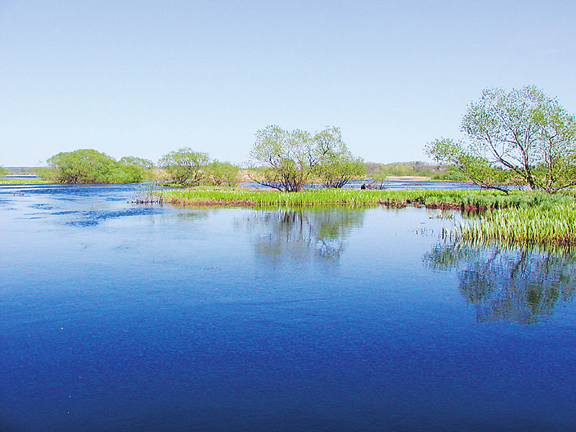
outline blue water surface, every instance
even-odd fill
[[[576,261],[570,253],[507,249],[496,246],[481,248],[451,243],[438,237],[442,229],[455,223],[438,212],[417,208],[390,210],[383,208],[357,209],[266,210],[226,208],[194,209],[130,204],[140,186],[32,186],[0,186],[1,261],[0,332],[0,430],[7,431],[576,431],[576,311],[574,304]]]

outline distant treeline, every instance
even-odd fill
[[[121,183],[151,180],[170,182],[177,184],[206,185],[234,185],[251,179],[246,169],[234,164],[212,160],[205,154],[185,148],[165,155],[157,164],[150,160],[132,156],[122,158],[118,161],[103,153],[92,150],[80,150],[58,154],[49,159],[47,167],[0,167],[0,175],[37,175],[48,180],[63,183]],[[467,179],[456,167],[433,164],[422,161],[411,161],[413,162],[383,163],[368,162],[364,163],[366,175],[357,178],[372,181],[376,183],[385,181],[389,177],[418,176],[440,181],[466,181]]]
[[[164,155],[157,164],[150,160],[132,156],[123,157],[118,161],[106,154],[92,149],[82,149],[71,152],[58,153],[47,160],[48,167],[36,168],[36,173],[41,177],[58,183],[85,184],[134,183],[147,180],[156,180],[178,184],[232,185],[237,184],[239,167],[229,163],[211,160],[206,153],[195,152],[188,148],[183,148]]]

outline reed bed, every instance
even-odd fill
[[[498,241],[502,243],[517,244],[553,244],[567,246],[576,246],[576,202],[550,205],[541,205],[533,207],[509,208],[490,211],[480,215],[476,221],[463,221],[456,231],[456,235],[462,238],[482,242]]]
[[[237,188],[194,188],[179,190],[166,190],[159,192],[162,202],[182,206],[245,206],[268,207],[331,206],[365,207],[381,205],[396,208],[400,208],[410,205],[431,208],[460,210],[472,217],[464,220],[450,235],[463,239],[481,242],[496,241],[513,244],[535,244],[576,245],[576,191],[568,191],[551,195],[538,191],[511,191],[507,196],[497,191],[483,190],[438,190],[422,189],[388,190],[326,189],[309,189],[296,193],[291,193],[272,190]]]

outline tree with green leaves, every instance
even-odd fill
[[[313,139],[319,145],[322,150],[323,156],[317,165],[314,171],[315,175],[320,178],[326,188],[341,188],[347,184],[352,179],[365,176],[366,172],[366,168],[363,159],[358,157],[354,157],[345,144],[342,139],[340,129],[333,127],[329,127],[315,135]]]
[[[122,165],[129,165],[138,166],[145,170],[150,170],[154,168],[154,162],[148,159],[141,158],[133,156],[125,156],[127,157],[122,157],[118,162]]]
[[[259,177],[255,179],[261,184],[273,188],[290,192],[296,192],[300,190],[316,176],[321,177],[325,183],[336,185],[347,181],[349,174],[344,172],[345,168],[356,169],[353,160],[341,138],[339,128],[329,127],[324,130],[313,135],[308,132],[300,130],[287,131],[274,124],[258,131],[256,135],[256,141],[251,152],[251,157],[255,163],[260,165],[256,171]],[[331,168],[330,161],[334,164]],[[340,162],[340,168],[336,164]],[[350,161],[350,165],[345,164]],[[350,160],[346,159],[350,156]]]
[[[1,166],[0,167],[0,176],[2,176],[7,175],[9,171],[7,171],[9,170]]]
[[[82,149],[74,151],[58,153],[47,160],[48,167],[50,168],[50,179],[60,183],[68,183],[72,184],[81,183],[110,183],[110,175],[116,164],[115,160],[106,154],[90,149]]]
[[[576,186],[576,118],[559,105],[557,100],[546,95],[534,86],[528,86],[521,89],[514,89],[508,93],[501,89],[484,90],[479,101],[470,105],[462,121],[461,130],[466,134],[466,138],[459,141],[442,138],[428,144],[426,152],[439,163],[446,163],[455,165],[474,183],[486,188],[505,190],[501,185],[509,183],[526,185],[532,189],[542,189],[550,193]]]
[[[41,176],[60,183],[68,183],[72,184],[83,183],[105,184],[110,183],[130,183],[142,181],[142,169],[135,169],[135,165],[128,165],[117,162],[115,159],[103,153],[90,149],[81,149],[75,151],[58,153],[47,160],[48,168],[37,171]]]
[[[222,185],[233,186],[238,184],[238,176],[240,171],[240,167],[227,162],[211,161],[205,169],[206,175],[205,183],[216,185]]]
[[[139,181],[146,180],[150,180],[154,178],[154,174],[153,171],[154,167],[154,163],[150,160],[132,156],[126,156],[128,157],[123,157],[118,161],[119,169],[125,175],[130,177]]]
[[[164,168],[171,181],[178,184],[197,184],[205,177],[205,169],[208,165],[210,161],[207,153],[196,152],[187,146],[176,151],[173,151],[163,156],[158,163],[160,167]]]
[[[259,176],[256,180],[263,185],[277,189],[292,192],[298,192],[310,178],[314,169],[321,157],[309,133],[301,130],[287,131],[275,125],[270,125],[256,133],[256,141],[250,154],[252,159],[262,165],[258,171]]]

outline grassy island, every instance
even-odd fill
[[[432,190],[428,189],[394,190],[320,189],[307,189],[297,193],[272,190],[239,188],[230,189],[216,188],[194,188],[179,190],[166,190],[159,193],[163,202],[180,206],[242,206],[267,207],[347,206],[355,207],[364,206],[383,206],[397,208],[408,206],[421,206],[434,209],[461,210],[469,215],[453,233],[459,237],[473,240],[539,244],[576,245],[576,191],[559,192],[551,195],[541,191],[512,190],[507,195],[493,190]]]

